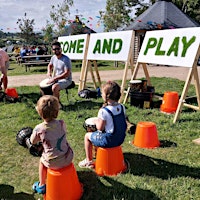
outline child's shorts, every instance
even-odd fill
[[[93,144],[94,146],[103,147],[109,147],[113,146],[112,143],[111,136],[113,135],[110,133],[103,133],[100,131],[94,131],[96,132],[92,132],[90,139],[90,140]]]

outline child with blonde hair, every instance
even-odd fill
[[[56,169],[62,168],[69,165],[72,161],[73,157],[73,151],[70,146],[66,138],[66,125],[64,121],[56,119],[58,115],[59,109],[59,102],[57,98],[53,96],[49,95],[44,95],[38,100],[37,104],[36,109],[39,115],[43,120],[43,122],[37,125],[34,129],[32,134],[30,138],[31,144],[35,144],[40,141],[42,144],[44,149],[39,163],[39,181],[33,184],[33,190],[40,194],[44,194],[46,191],[46,186],[47,168]]]
[[[86,132],[84,140],[86,157],[83,161],[79,162],[79,167],[84,168],[93,168],[94,166],[92,155],[92,149],[93,145],[98,147],[102,147],[109,148],[118,146],[122,144],[125,138],[127,125],[126,123],[125,116],[125,107],[121,104],[117,102],[119,101],[121,94],[121,89],[119,85],[115,82],[111,81],[106,82],[102,87],[102,97],[104,101],[103,107],[99,110],[97,118],[94,122],[96,126],[97,130],[98,131],[92,132]]]

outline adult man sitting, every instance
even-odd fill
[[[55,55],[52,56],[47,68],[47,76],[51,78],[50,79],[48,83],[53,83],[52,88],[53,95],[58,98],[59,101],[60,97],[60,90],[67,88],[72,82],[72,74],[71,69],[72,67],[70,58],[62,53],[61,44],[58,42],[54,42],[52,45],[52,50]]]

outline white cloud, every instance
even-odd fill
[[[50,19],[49,14],[52,5],[56,5],[63,2],[63,0],[8,0],[0,0],[0,30],[3,30],[5,32],[14,32],[18,30],[17,19],[24,17],[24,13],[27,13],[27,19],[35,19],[35,28],[39,30],[46,25],[46,21]],[[88,19],[86,22],[86,25],[98,32],[103,32],[103,25],[98,26],[98,21],[99,19],[95,16],[99,16],[99,10],[105,10],[106,4],[106,0],[74,0],[74,6],[69,8],[71,13],[69,18],[73,20],[76,14],[80,15],[80,17]]]

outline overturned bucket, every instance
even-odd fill
[[[173,91],[167,91],[169,92],[165,92],[163,98],[162,103],[160,108],[161,112],[172,114],[172,113],[176,112],[177,107],[179,102],[179,97],[177,92]]]
[[[133,139],[132,144],[136,146],[136,147],[145,148],[155,148],[160,146],[160,142],[158,138],[158,135],[156,125],[154,122],[144,121],[140,122],[139,121],[136,127],[136,132],[134,137],[134,141]]]

